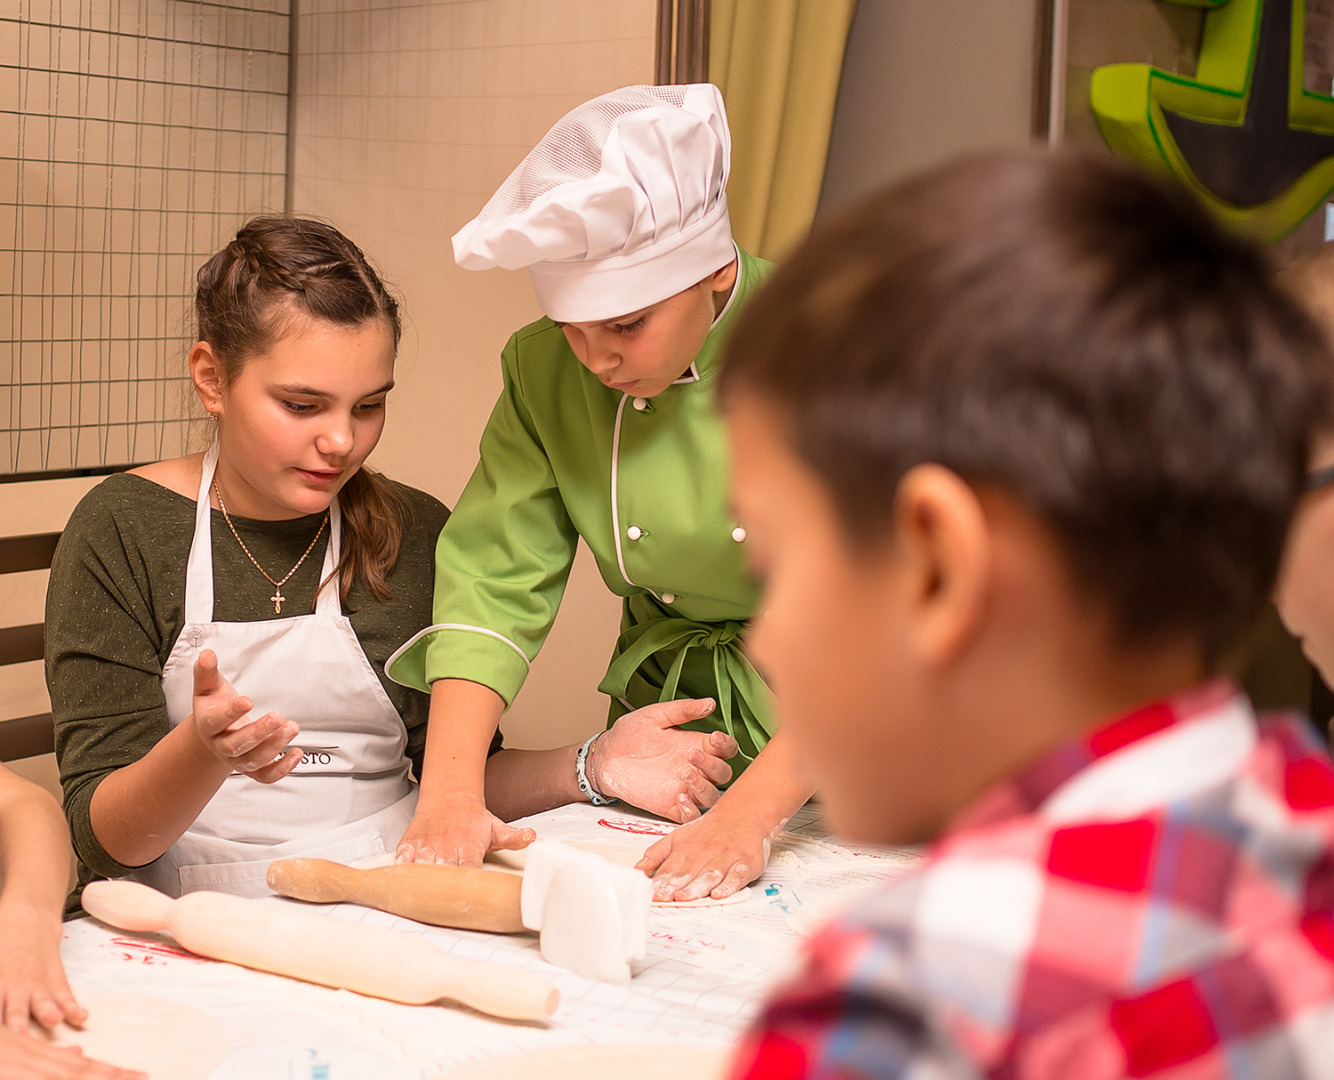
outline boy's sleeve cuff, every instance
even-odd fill
[[[386,673],[393,682],[429,693],[431,683],[444,678],[459,678],[485,685],[501,696],[508,707],[526,679],[529,663],[527,656],[518,645],[503,635],[487,628],[458,624],[438,624],[420,631],[394,653],[386,663]]]

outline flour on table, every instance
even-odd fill
[[[591,1077],[601,1077],[607,1080],[723,1080],[733,1051],[730,1047],[714,1045],[614,1044],[552,1047],[493,1057],[456,1066],[434,1080],[532,1080],[534,1076],[549,1080],[587,1080]]]
[[[55,1046],[79,1046],[87,1058],[128,1069],[145,1072],[152,1080],[202,1080],[225,1059],[230,1045],[221,1026],[198,1010],[159,997],[105,992],[76,991],[77,1000],[89,1011],[88,1020],[81,1029],[62,1024],[51,1032],[36,1027],[37,1036]]]

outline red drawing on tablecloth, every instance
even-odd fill
[[[122,960],[150,965],[160,963],[165,959],[181,959],[204,963],[210,962],[197,955],[165,943],[131,938],[113,937],[109,943],[101,947],[118,953]]]
[[[695,947],[710,949],[721,951],[726,951],[727,946],[722,943],[712,941],[702,938],[687,936],[666,932],[651,930],[649,937],[685,948],[693,953],[697,951]]]
[[[677,827],[673,824],[665,822],[656,822],[634,819],[599,819],[598,824],[603,827],[623,832],[639,835],[667,836]]]

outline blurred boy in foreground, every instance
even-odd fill
[[[1221,233],[1199,208],[1108,161],[1016,151],[968,159],[893,188],[814,232],[744,311],[723,376],[734,458],[734,499],[765,589],[751,643],[836,829],[849,838],[896,844],[932,841],[924,865],[826,929],[811,943],[805,970],[769,1002],[735,1062],[736,1077],[1289,1077],[1334,1077],[1334,769],[1301,720],[1281,716],[1258,725],[1248,702],[1220,675],[1264,606],[1306,470],[1309,434],[1328,400],[1325,347],[1316,329],[1274,285],[1257,253]]]
[[[1305,493],[1295,514],[1281,566],[1274,602],[1286,627],[1300,642],[1307,659],[1315,666],[1326,687],[1334,685],[1334,497],[1334,424],[1321,426],[1313,439]],[[1334,342],[1334,242],[1279,273],[1279,282],[1312,315],[1330,341]],[[1327,714],[1314,717],[1321,726],[1330,719]]]

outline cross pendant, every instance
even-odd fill
[[[277,588],[274,595],[269,598],[275,604],[275,614],[281,614],[281,605],[285,600],[286,598],[282,596],[280,588]]]

